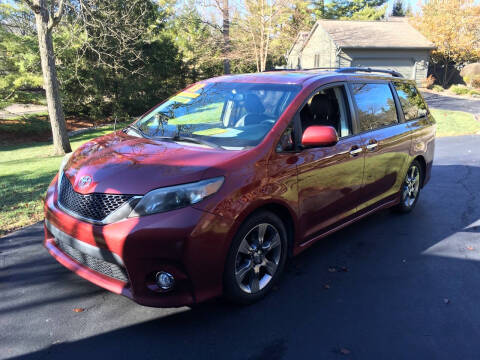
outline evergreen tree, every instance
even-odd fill
[[[402,17],[406,16],[406,9],[405,11],[403,0],[395,0],[393,4],[392,12],[391,15],[393,16]]]
[[[317,18],[334,19],[345,19],[368,20],[377,20],[383,17],[385,13],[385,8],[386,0],[340,0],[326,3],[323,1],[314,1],[312,4]]]

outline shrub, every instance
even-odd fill
[[[452,85],[449,89],[449,91],[457,95],[464,95],[468,94],[470,90],[465,86],[463,85]]]
[[[440,85],[435,85],[431,88],[435,91],[438,92],[443,92],[444,90],[444,88]]]
[[[477,89],[480,89],[480,75],[476,75],[470,82],[470,86]]]
[[[473,89],[469,91],[469,95],[471,96],[475,95],[476,96],[480,96],[480,90],[477,90]]]
[[[436,80],[436,79],[433,75],[429,75],[427,78],[422,80],[422,85],[423,87],[428,89],[432,89],[433,86]]]
[[[462,77],[465,83],[469,86],[478,87],[474,85],[473,86],[473,82],[478,81],[480,81],[480,63],[470,63],[472,64],[468,64],[461,70],[460,74]]]

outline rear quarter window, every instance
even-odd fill
[[[394,86],[397,92],[402,108],[404,115],[406,121],[414,120],[426,114],[426,106],[423,100],[415,86],[411,84],[407,83],[398,82],[394,82]]]
[[[395,103],[392,92],[388,83],[352,83],[353,96],[356,104],[359,121],[359,128],[360,132],[368,131],[398,123],[397,113]]]

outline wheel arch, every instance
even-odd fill
[[[235,230],[235,234],[242,224],[255,214],[262,211],[267,211],[271,212],[276,215],[281,219],[285,226],[287,232],[288,252],[288,257],[291,257],[293,254],[293,250],[295,242],[296,234],[296,227],[295,218],[292,210],[287,205],[277,202],[271,201],[273,202],[264,203],[250,208],[245,211],[243,216],[240,217],[238,225]]]
[[[426,161],[423,155],[418,155],[412,160],[414,161],[418,161],[422,168],[421,188],[423,188],[425,178],[426,174]]]

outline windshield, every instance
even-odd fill
[[[214,83],[200,82],[174,96],[158,106],[138,120],[134,125],[140,135],[155,138],[167,138],[177,141],[185,141],[230,149],[240,149],[257,145],[267,134],[283,112],[300,90],[300,86],[283,84],[225,83]]]

